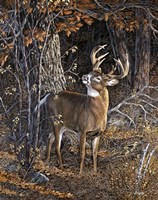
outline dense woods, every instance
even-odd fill
[[[94,187],[96,191],[98,186],[93,183],[100,185],[97,195],[99,199],[157,199],[158,195],[156,191],[158,187],[157,183],[153,184],[153,177],[158,175],[157,167],[158,163],[156,155],[157,151],[158,131],[158,39],[158,0],[147,1],[137,0],[108,1],[96,0],[37,0],[33,1],[27,0],[8,0],[0,2],[0,127],[2,147],[0,149],[2,159],[4,149],[17,156],[17,161],[19,169],[18,173],[9,174],[3,171],[2,176],[7,183],[9,178],[16,185],[20,184],[19,176],[27,182],[22,185],[21,190],[25,188],[29,190],[33,189],[32,185],[27,184],[32,178],[35,171],[39,171],[49,176],[54,181],[53,185],[60,191],[49,192],[52,188],[51,181],[48,185],[33,187],[42,194],[41,199],[55,199],[60,198],[85,199],[84,193],[75,190],[76,185],[70,186],[63,190],[64,183],[77,180],[79,186],[83,184],[78,174],[78,158],[76,152],[77,140],[74,135],[65,134],[63,149],[63,153],[69,164],[64,171],[54,167],[57,163],[55,155],[52,157],[52,161],[45,167],[45,151],[49,130],[47,111],[40,108],[40,99],[50,91],[57,95],[59,91],[67,89],[76,92],[87,93],[80,80],[82,75],[91,71],[90,53],[94,46],[107,44],[107,48],[103,52],[109,52],[106,61],[101,64],[102,72],[109,72],[115,63],[113,58],[119,58],[124,65],[127,53],[130,60],[130,71],[126,79],[121,81],[115,88],[108,88],[110,92],[110,108],[108,112],[108,127],[102,139],[100,147],[100,170],[97,177],[90,174],[83,176],[83,181],[89,181],[89,187],[85,186],[86,192]],[[66,178],[63,184],[57,174],[61,174],[61,179]],[[92,194],[86,199],[93,199],[97,197]],[[43,192],[48,187],[48,193]]]

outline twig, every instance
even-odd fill
[[[149,157],[146,163],[143,175],[142,174],[142,178],[144,178],[147,171],[149,165],[152,157],[155,151],[155,148],[150,152]]]
[[[145,160],[146,155],[149,147],[150,145],[150,143],[148,143],[146,147],[143,151],[142,158],[140,160],[140,165],[139,165],[137,177],[136,184],[135,194],[140,193],[139,189],[139,185],[142,178],[142,173],[143,167]]]

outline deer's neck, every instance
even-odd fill
[[[109,104],[109,93],[107,89],[108,88],[104,88],[100,93],[100,95],[103,101],[106,108],[106,110],[108,110]]]
[[[108,110],[109,104],[109,93],[107,89],[108,88],[104,88],[101,92],[99,92],[91,87],[89,85],[87,88],[87,95],[93,97],[99,97],[100,96],[106,108],[106,110]]]
[[[106,87],[101,91],[100,95],[104,104],[105,112],[105,119],[104,123],[105,121],[105,125],[104,130],[106,128],[107,120],[107,114],[109,106],[109,93]]]
[[[91,87],[89,85],[87,88],[87,95],[92,97],[96,97],[100,96],[99,92]]]

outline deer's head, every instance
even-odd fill
[[[86,86],[88,90],[88,94],[92,96],[97,96],[102,91],[104,87],[109,86],[113,86],[119,83],[119,79],[121,79],[125,77],[128,73],[129,69],[128,54],[126,54],[126,65],[124,68],[122,63],[120,60],[121,59],[114,59],[116,63],[119,68],[120,74],[117,75],[115,74],[116,68],[112,67],[112,70],[107,74],[102,73],[102,71],[100,67],[101,63],[106,59],[106,55],[109,53],[106,53],[98,57],[96,57],[96,55],[100,50],[106,48],[104,47],[108,45],[101,45],[94,47],[91,53],[91,60],[93,68],[93,71],[86,75],[83,75],[82,77],[82,81]]]

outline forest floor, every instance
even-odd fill
[[[42,156],[37,158],[34,168],[35,171],[39,171],[44,174],[49,178],[49,182],[43,185],[39,185],[32,183],[26,179],[21,178],[21,174],[26,173],[20,168],[13,150],[13,145],[9,138],[10,133],[8,128],[4,125],[0,124],[0,129],[0,200],[18,200],[22,199],[33,200],[37,199],[42,200],[70,199],[81,200],[134,200],[157,200],[158,198],[158,130],[158,126],[146,126],[142,128],[127,130],[119,130],[108,129],[106,136],[102,138],[98,155],[98,170],[96,174],[93,173],[93,169],[91,157],[91,151],[87,149],[84,169],[82,175],[79,175],[79,153],[77,147],[72,147],[70,142],[66,137],[64,138],[65,142],[62,149],[62,155],[64,166],[63,170],[58,167],[57,160],[53,149],[50,163],[46,163]]]
[[[94,199],[105,200],[143,199],[156,200],[158,199],[158,175],[158,148],[156,144],[158,141],[158,129],[156,128],[152,130],[150,135],[153,139],[144,137],[145,131],[139,135],[140,134],[132,132],[113,133],[109,131],[106,141],[102,140],[99,153],[98,154],[98,172],[94,175],[91,157],[91,152],[87,148],[87,152],[83,174],[79,176],[79,156],[78,149],[71,146],[68,140],[66,138],[62,151],[62,156],[65,164],[63,169],[60,169],[57,164],[57,160],[55,154],[52,152],[51,162],[47,164],[43,159],[38,158],[35,165],[35,170],[39,171],[47,176],[51,180],[44,185],[37,185],[21,178],[20,179],[21,170],[15,155],[11,152],[12,145],[9,141],[7,136],[9,135],[8,129],[4,127],[0,127],[1,133],[0,141],[1,145],[0,150],[0,199],[3,200],[33,199],[44,200],[67,199],[84,200],[90,200]],[[144,155],[144,162],[142,160]]]

